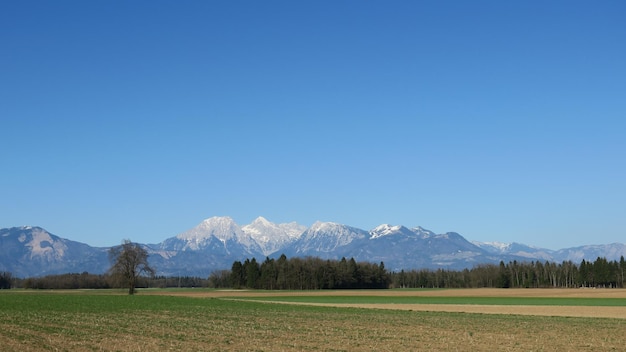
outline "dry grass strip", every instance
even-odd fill
[[[626,298],[626,289],[595,289],[585,288],[555,289],[511,289],[480,288],[476,289],[447,289],[425,290],[329,290],[307,291],[284,291],[240,290],[199,290],[195,292],[189,291],[169,291],[165,290],[147,291],[142,291],[142,294],[152,294],[177,296],[226,298],[235,297],[270,297],[293,296],[370,296],[393,297],[514,297],[547,297],[570,298]]]
[[[293,302],[275,301],[261,301],[269,303],[291,304],[317,306],[358,308],[373,309],[383,309],[417,311],[442,312],[476,313],[483,314],[531,315],[536,316],[586,317],[593,318],[611,318],[626,319],[626,307],[582,306],[543,306],[521,305],[474,305],[452,304],[349,304]]]
[[[626,298],[626,289],[592,289],[586,288],[564,289],[503,289],[482,288],[478,289],[419,290],[346,290],[288,291],[223,290],[190,292],[159,291],[155,294],[197,297],[209,297],[234,299],[246,297],[282,297],[305,296],[351,296],[416,297],[549,297],[572,298]],[[493,314],[503,314],[545,316],[611,318],[626,319],[626,307],[582,306],[543,306],[521,305],[474,305],[452,304],[349,304],[264,301],[270,303],[292,304],[318,306],[405,310],[414,311],[450,312]]]

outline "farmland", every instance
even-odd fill
[[[44,350],[91,351],[185,350],[278,351],[365,351],[430,350],[504,350],[508,351],[553,350],[622,350],[626,344],[626,290],[405,290],[353,291],[224,291],[192,289],[186,290],[144,290],[135,296],[126,296],[120,291],[0,291],[0,350],[38,351]]]

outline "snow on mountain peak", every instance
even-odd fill
[[[272,223],[262,216],[258,216],[250,225],[245,225],[248,226],[252,225],[263,226],[267,226],[272,225]]]
[[[404,227],[400,225],[393,226],[388,224],[382,224],[370,231],[371,237],[372,239],[397,233]]]
[[[399,225],[393,226],[389,224],[382,224],[378,226],[373,230],[384,232],[382,231],[392,231],[400,229],[402,227]]]
[[[179,239],[189,242],[189,248],[196,249],[204,242],[213,236],[223,242],[235,239],[241,242],[246,242],[241,228],[236,224],[232,218],[228,217],[212,217],[202,221],[199,225],[187,231],[176,236]]]
[[[259,217],[250,224],[242,227],[242,231],[257,242],[266,256],[282,248],[299,238],[302,233],[306,230],[306,227],[293,222],[289,223],[277,224],[273,223],[262,217]]]
[[[349,242],[356,238],[363,238],[366,232],[362,230],[345,225],[340,224],[332,222],[320,222],[318,221],[311,226],[305,233],[309,237],[320,237],[320,236],[336,238],[341,242],[345,241]]]
[[[301,236],[296,243],[297,251],[299,253],[310,251],[328,253],[340,247],[345,246],[357,240],[365,239],[369,237],[368,232],[360,229],[332,222],[323,222],[317,221],[308,229]]]
[[[505,250],[511,247],[511,243],[507,243],[494,241],[495,242],[486,242],[486,244],[487,244],[500,249],[501,250]]]
[[[213,236],[224,243],[228,241],[235,241],[240,243],[249,248],[260,247],[266,255],[288,243],[298,238],[306,229],[306,228],[294,222],[285,224],[275,224],[260,216],[250,224],[241,228],[231,217],[225,216],[223,217],[212,217],[204,220],[197,226],[183,233],[179,234],[176,238],[188,242],[187,247],[191,249],[198,249]]]
[[[435,233],[431,231],[421,227],[422,226],[416,226],[418,227],[411,228],[411,231],[426,238],[430,237],[435,236]]]
[[[243,226],[242,230],[255,238],[268,237],[273,237],[274,234],[281,233],[289,237],[298,237],[306,230],[305,226],[300,225],[295,222],[285,223],[279,224],[273,223],[262,217],[257,217],[251,224]]]
[[[371,239],[379,238],[385,236],[394,235],[398,234],[411,237],[418,236],[423,238],[427,238],[435,235],[434,233],[428,230],[424,229],[420,227],[416,227],[411,229],[406,228],[406,227],[401,225],[397,225],[393,226],[388,224],[382,224],[370,231]]]
[[[506,252],[507,251],[511,248],[512,244],[510,243],[499,242],[497,241],[487,242],[471,241],[471,243],[479,247],[484,249],[502,253]]]
[[[332,222],[323,222],[318,220],[318,221],[311,225],[310,230],[314,230],[316,231],[318,230],[330,228],[340,226],[340,224]]]

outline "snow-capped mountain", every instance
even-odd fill
[[[407,268],[435,268],[440,267],[454,269],[469,267],[477,263],[497,263],[498,258],[472,244],[456,233],[437,234],[421,227],[408,228],[401,225],[395,225],[383,224],[369,231],[334,223],[327,223],[317,222],[306,231],[293,245],[286,248],[284,252],[289,256],[313,256],[336,259],[343,257],[353,257],[357,260],[375,262],[383,261],[387,267],[393,270]]]
[[[288,246],[297,240],[307,228],[294,222],[289,223],[277,224],[270,222],[263,217],[259,217],[250,224],[242,227],[242,231],[256,241],[260,247],[263,254],[267,256],[272,254]]]
[[[555,257],[555,251],[551,250],[527,245],[515,242],[511,243],[495,242],[484,242],[472,241],[472,243],[490,253],[498,255],[511,255],[532,260],[544,260],[553,261],[558,257]]]
[[[232,252],[239,253],[243,252],[249,255],[255,255],[262,253],[261,248],[252,236],[243,231],[241,227],[230,217],[212,217],[203,221],[195,227],[174,237],[163,242],[160,248],[168,250],[179,250],[183,251],[192,250],[203,250],[207,248],[216,249],[216,247],[228,253]]]
[[[383,262],[389,270],[434,269],[440,268],[457,270],[472,267],[479,264],[534,260],[562,262],[568,260],[578,263],[583,259],[593,261],[599,256],[615,261],[626,255],[626,244],[594,245],[563,249],[556,251],[534,247],[518,243],[480,242],[469,242],[460,234],[452,232],[437,234],[421,227],[383,224],[369,231],[332,222],[317,222],[307,229],[295,223],[275,224],[262,217],[245,226],[239,226],[231,217],[211,217],[188,230],[157,244],[143,245],[149,252],[151,264],[157,269],[158,275],[181,275],[208,276],[212,271],[231,268],[233,262],[253,257],[262,262],[266,256],[278,258],[282,253],[292,257],[316,256],[327,259],[353,258],[358,261]],[[24,277],[76,272],[104,273],[110,266],[107,253],[110,248],[97,248],[58,237],[41,228],[28,226],[0,229],[0,271],[11,271],[15,277]]]
[[[454,269],[470,267],[475,263],[490,263],[495,260],[488,253],[464,239],[463,237],[455,233],[437,234],[421,227],[408,228],[400,225],[395,226],[383,224],[370,231],[371,236],[368,245],[361,247],[361,255],[368,257],[373,261],[384,261],[387,267],[393,270],[399,270],[409,267],[420,267],[425,268],[442,267]]]
[[[350,251],[349,248],[360,245],[362,241],[366,240],[370,237],[369,232],[345,225],[331,222],[318,222],[302,233],[302,235],[294,242],[283,250],[289,256],[318,256],[324,258],[335,258],[343,256]]]
[[[370,231],[370,239],[384,238],[384,236],[399,236],[397,235],[404,236],[415,236],[418,232],[410,230],[404,226],[398,225],[394,226],[387,224],[383,224],[378,226]],[[419,232],[419,236],[423,236],[427,233],[431,234],[427,231],[423,233]]]
[[[473,244],[491,253],[497,254],[506,253],[508,252],[512,244],[513,243],[507,243],[495,241],[493,242],[487,242],[471,241]]]
[[[259,257],[263,256],[261,246],[230,217],[213,217],[206,219],[196,226],[186,231],[155,245],[150,246],[151,262],[163,275],[195,275],[204,276],[217,269],[229,269],[233,261],[249,257]]]

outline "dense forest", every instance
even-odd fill
[[[624,276],[626,272],[626,264],[623,255],[619,261],[608,261],[604,258],[598,258],[593,262],[583,260],[579,266],[570,261],[565,261],[561,263],[533,261],[529,262],[521,262],[513,261],[506,264],[502,262],[498,265],[479,265],[473,268],[460,271],[442,270],[416,270],[391,273],[392,287],[401,288],[475,288],[482,287],[505,288],[564,288],[585,287],[624,288]]]
[[[4,272],[0,272],[0,289],[7,289],[11,288],[13,280],[12,274],[10,272],[2,271]]]
[[[378,264],[366,262],[356,262],[354,258],[337,260],[324,260],[316,257],[298,258],[298,257],[287,259],[285,255],[281,255],[277,260],[268,258],[260,264],[254,258],[246,259],[243,263],[237,260],[233,263],[229,277],[229,286],[233,288],[245,288],[275,290],[305,290],[328,289],[380,289],[390,287],[389,274],[385,269],[383,263]]]
[[[234,262],[230,272],[223,271],[210,275],[209,282],[211,287],[251,288],[256,289],[339,289],[362,288],[467,288],[490,287],[494,288],[601,287],[611,288],[624,287],[624,275],[626,271],[626,263],[623,256],[619,261],[609,261],[604,258],[598,258],[593,262],[583,260],[579,266],[570,261],[560,263],[535,261],[525,262],[514,261],[507,263],[478,265],[471,269],[460,270],[428,269],[393,272],[386,271],[383,263],[357,262],[353,259],[327,260],[312,257],[287,259],[283,254],[278,260],[268,258],[259,265],[255,259],[247,259],[242,263],[238,261]]]
[[[609,261],[605,258],[598,258],[594,261],[583,261],[578,265],[570,261],[560,263],[535,261],[477,265],[473,269],[457,270],[436,269],[406,270],[395,272],[386,271],[384,263],[355,262],[354,258],[337,260],[325,260],[315,257],[300,258],[296,257],[288,259],[284,254],[277,259],[266,258],[261,264],[255,258],[234,262],[230,270],[221,270],[211,273],[208,278],[184,276],[176,277],[139,277],[138,288],[197,287],[281,290],[349,289],[420,288],[477,288],[482,287],[505,288],[541,288],[556,287],[563,288],[586,287],[621,288],[625,285],[626,262],[622,256],[619,261]],[[10,272],[0,272],[0,289],[16,288],[37,289],[94,289],[117,288],[122,286],[109,275],[84,273],[73,273],[21,279],[13,277]]]

